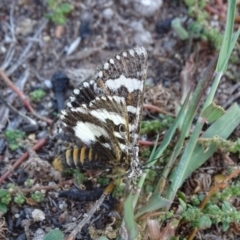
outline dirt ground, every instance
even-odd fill
[[[57,143],[49,141],[49,127],[59,111],[64,107],[64,102],[75,86],[92,74],[108,59],[121,51],[137,46],[145,46],[148,53],[148,70],[144,102],[155,106],[168,116],[174,116],[188,90],[195,87],[209,63],[218,53],[218,46],[212,40],[202,38],[201,31],[197,37],[190,34],[185,40],[172,26],[173,20],[177,18],[186,31],[194,19],[189,13],[189,9],[183,1],[125,1],[90,0],[78,1],[64,1],[71,5],[72,11],[60,19],[65,22],[60,26],[53,18],[47,18],[46,14],[57,15],[55,8],[45,1],[33,0],[17,0],[13,1],[1,0],[0,5],[0,116],[0,153],[1,189],[6,189],[9,183],[15,184],[15,192],[24,193],[25,203],[21,205],[11,201],[8,205],[6,213],[2,215],[0,226],[0,239],[22,240],[27,239],[41,239],[52,229],[59,228],[67,236],[101,194],[96,194],[88,201],[75,201],[73,196],[60,198],[57,193],[74,185],[72,178],[62,177],[60,173],[52,168],[49,163],[54,156],[53,147]],[[240,71],[239,56],[239,45],[237,45],[226,73],[221,82],[214,102],[226,109],[235,102],[239,102],[239,94],[240,86],[238,76]],[[211,173],[202,171],[196,173],[185,183],[181,190],[189,197],[196,188],[196,183],[207,177],[211,178],[222,170],[224,164],[220,154],[216,154],[204,165],[213,169]],[[225,23],[227,2],[209,0],[204,9],[208,14],[207,22],[210,27],[223,34]],[[106,225],[112,222],[112,217],[116,212],[117,199],[109,196],[89,224],[103,231]],[[200,231],[194,239],[240,239],[239,225],[235,224],[230,231],[224,233],[216,226],[207,231]],[[16,149],[10,145],[6,130],[20,130],[25,133]],[[89,225],[86,225],[76,239],[91,239],[89,232]],[[158,114],[150,109],[144,109],[144,119],[156,119]],[[176,230],[176,236],[188,237],[188,230],[186,226]],[[38,190],[44,197],[44,201],[38,202],[30,195]],[[91,189],[100,183],[85,181],[83,188]],[[31,93],[41,89],[44,95],[38,100]],[[233,140],[240,137],[239,126],[231,136]],[[30,187],[23,184],[29,177],[33,182]],[[239,209],[239,199],[237,197],[235,207]],[[238,156],[231,156],[238,163]],[[108,238],[113,239],[117,231]],[[12,136],[12,145],[16,136]],[[58,7],[63,1],[58,1]],[[35,219],[32,212],[36,213]],[[208,189],[200,189],[204,192]]]

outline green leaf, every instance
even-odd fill
[[[187,209],[187,205],[185,201],[184,201],[180,198],[178,199],[184,211]]]
[[[62,3],[59,7],[62,14],[67,14],[71,12],[74,8],[73,5],[72,5],[68,3]]]
[[[201,117],[205,119],[208,122],[206,123],[211,123],[215,121],[225,113],[225,111],[222,107],[218,106],[214,103],[211,103],[203,112],[201,115]]]
[[[0,215],[2,215],[1,212],[5,214],[6,213],[8,209],[6,204],[0,202]]]
[[[46,94],[45,91],[44,91],[41,89],[37,89],[35,90],[31,92],[30,92],[29,96],[30,96],[31,101],[38,102],[40,102]]]
[[[204,212],[208,213],[209,214],[214,216],[214,215],[218,216],[216,215],[220,215],[221,211],[221,209],[215,204],[209,204],[205,210],[204,208]]]
[[[0,198],[1,198],[7,195],[8,193],[8,191],[4,189],[0,189]]]
[[[56,229],[55,229],[51,231],[44,237],[44,239],[42,240],[64,240],[64,235],[60,230]]]
[[[167,206],[173,203],[159,195],[160,194],[154,193],[146,204],[140,208],[135,217],[136,218],[140,217],[142,215],[147,212],[155,211],[156,210]]]
[[[200,217],[197,221],[198,228],[203,229],[210,228],[212,224],[212,222],[210,218],[209,217],[209,216],[204,215]]]
[[[224,232],[228,230],[229,228],[229,222],[223,222],[222,225],[222,229]]]
[[[180,19],[178,18],[176,18],[172,21],[171,26],[175,31],[178,36],[181,40],[185,40],[189,38],[189,34],[188,33],[182,25]]]

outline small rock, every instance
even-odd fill
[[[40,240],[44,239],[44,237],[46,234],[43,229],[39,229],[41,228],[37,229],[35,233],[34,234],[34,238],[33,236],[32,240]]]
[[[16,28],[16,34],[21,34],[22,36],[26,36],[30,34],[34,31],[34,26],[36,25],[36,21],[28,18],[26,18],[20,21],[17,21],[17,25],[18,24]]]
[[[48,35],[44,35],[42,38],[44,42],[49,42],[51,39],[52,38]]]
[[[105,20],[109,20],[112,19],[112,18],[114,14],[113,10],[111,8],[107,8],[105,9],[104,9],[102,13],[103,17]]]
[[[131,23],[132,30],[134,31],[134,38],[133,36],[136,45],[138,45],[143,46],[147,48],[152,44],[153,44],[153,39],[151,33],[144,28],[142,22],[136,22],[136,21]]]
[[[143,16],[149,17],[152,16],[155,12],[159,10],[162,5],[162,0],[141,0],[137,1],[133,1],[133,6],[136,12],[140,13]]]
[[[52,83],[50,79],[47,79],[43,81],[44,86],[48,89],[51,89],[52,87]]]
[[[7,50],[4,45],[0,45],[0,54],[2,54],[6,53]]]
[[[62,25],[58,25],[55,30],[55,37],[57,38],[61,38],[64,33],[64,26]]]
[[[34,209],[32,213],[32,217],[34,221],[35,222],[40,222],[44,220],[45,218],[45,214],[42,210],[36,209],[35,210]]]

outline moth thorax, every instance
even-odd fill
[[[139,147],[136,145],[134,146],[130,149],[129,150],[129,155],[131,156],[130,165],[130,170],[128,172],[128,177],[131,178],[137,177],[141,175],[142,173],[142,169],[140,165],[138,157]]]

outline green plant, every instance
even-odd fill
[[[169,129],[174,120],[172,117],[165,117],[161,116],[161,119],[158,119],[150,121],[142,121],[141,126],[140,134],[146,134],[152,132],[159,133],[157,132],[162,132],[164,130]]]
[[[203,145],[205,149],[207,149],[212,145],[210,144],[215,144],[218,148],[226,152],[234,153],[238,153],[239,158],[240,156],[240,139],[238,138],[235,142],[228,140],[223,139],[218,136],[214,136],[213,138],[204,139],[200,138],[199,141],[199,143]]]
[[[42,99],[46,94],[42,89],[38,89],[36,90],[35,90],[31,92],[30,93],[29,95],[31,100],[35,102],[40,102]]]
[[[47,0],[47,4],[50,11],[51,12],[45,15],[47,19],[49,19],[56,24],[60,25],[64,25],[66,22],[66,15],[70,13],[74,8],[72,4],[68,3],[64,3],[60,0]]]
[[[28,187],[32,187],[34,183],[34,180],[32,179],[27,179],[24,183],[25,186]]]
[[[205,9],[206,4],[206,0],[194,1],[190,0],[186,0],[184,1],[188,8],[188,15],[193,18],[193,20],[188,26],[188,32],[191,33],[194,38],[199,38],[203,40],[207,40],[210,41],[215,48],[218,49],[220,48],[222,41],[222,34],[217,30],[211,27],[209,23],[209,15],[207,11]]]
[[[225,231],[229,228],[229,224],[232,222],[238,222],[240,219],[240,215],[239,211],[228,202],[223,202],[220,204],[208,204],[204,210],[202,212],[198,207],[194,207],[191,205],[187,204],[186,208],[184,210],[180,215],[183,221],[189,222],[193,228],[203,229],[210,228],[212,224],[222,224],[222,228],[224,232]]]
[[[0,201],[1,203],[6,205],[10,203],[11,199],[11,194],[9,193],[10,192],[4,189],[0,189]]]
[[[25,198],[23,194],[18,194],[20,193],[16,194],[16,196],[14,198],[14,202],[18,204],[18,205],[22,205],[25,201]]]
[[[44,201],[44,194],[43,193],[39,191],[35,191],[35,192],[31,194],[31,198],[35,201],[37,202],[41,202]]]
[[[78,170],[80,169],[75,169],[73,170],[74,174],[74,178],[77,185],[79,185],[83,183],[86,179],[87,178],[83,175],[85,174],[83,174]]]
[[[99,177],[98,176],[97,181],[101,186],[105,186],[109,184],[109,178],[103,177]]]
[[[8,185],[7,183],[6,189],[0,189],[0,212],[5,213],[7,212],[9,203],[10,203],[13,201],[19,205],[22,205],[26,200],[26,195],[28,195],[28,193],[31,193],[31,197],[34,201],[39,202],[44,201],[45,194],[39,191],[35,191],[34,188],[34,187],[31,189],[22,189],[14,184],[13,183],[9,183]],[[33,179],[29,179],[25,182],[25,186],[32,187],[32,185],[34,182],[34,180]]]
[[[17,130],[13,130],[7,129],[4,134],[4,135],[7,140],[9,148],[13,151],[18,149],[18,148],[23,146],[22,141],[25,137],[25,133],[23,131]]]
[[[25,201],[24,195],[16,193],[17,189],[14,184],[8,184],[7,187],[7,189],[0,189],[0,212],[5,213],[7,212],[9,203],[13,200],[14,197],[14,202],[15,202],[20,205],[22,205]]]

